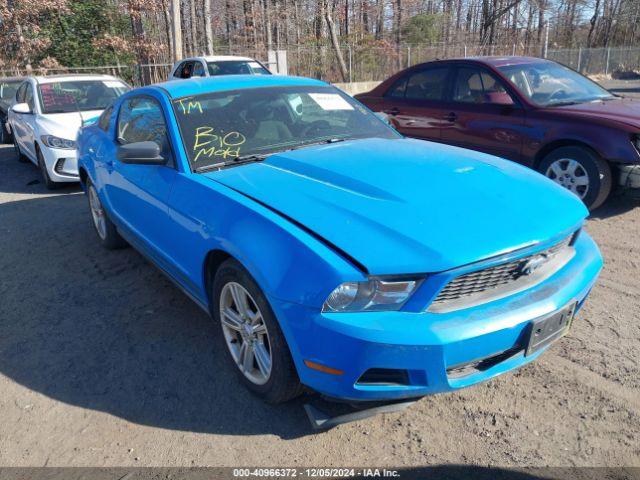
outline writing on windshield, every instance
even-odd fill
[[[214,127],[202,126],[196,129],[193,149],[194,155],[194,163],[201,159],[205,159],[220,158],[224,160],[240,156],[240,148],[246,141],[245,136],[239,132],[235,131],[226,133],[222,132],[216,132]]]
[[[330,86],[249,88],[240,90],[207,93],[174,100],[173,104],[183,141],[193,169],[249,155],[262,155],[318,143],[325,139],[350,139],[374,137],[383,138],[395,138],[399,135],[349,96]]]
[[[115,99],[129,88],[120,81],[83,80],[81,81],[65,81],[45,83],[38,86],[41,105],[43,113],[47,114],[56,113],[64,113],[78,111],[103,110]]]

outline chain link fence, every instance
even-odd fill
[[[286,48],[289,74],[317,78],[331,82],[361,82],[382,80],[403,68],[432,60],[483,55],[515,55],[542,56],[542,48],[537,45],[526,47],[519,45],[487,45],[442,44],[436,45],[342,46],[341,52],[348,71],[344,80],[333,48],[327,45],[314,47],[290,46]],[[552,49],[547,51],[547,58],[569,66],[586,75],[612,75],[620,77],[640,70],[640,47],[617,47],[613,48],[571,49]],[[132,85],[137,86],[160,82],[168,78],[172,65],[168,63],[148,64],[66,67],[45,69],[35,68],[30,73],[40,75],[92,73],[113,75],[123,79]],[[226,53],[253,57],[266,63],[266,52],[261,49],[229,49]],[[0,70],[0,76],[25,75],[29,72],[24,69]]]
[[[607,75],[620,76],[631,75],[640,71],[640,47],[618,47],[614,48],[568,49],[549,50],[547,57],[548,58],[568,66],[586,75]]]

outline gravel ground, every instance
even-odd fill
[[[538,362],[489,382],[457,393],[427,397],[406,411],[372,418],[317,434],[311,430],[299,400],[273,408],[249,395],[224,366],[221,350],[215,349],[215,331],[208,317],[131,248],[111,253],[100,248],[90,225],[87,201],[74,185],[52,193],[45,190],[33,165],[18,163],[11,148],[1,148],[0,157],[0,466],[13,466],[406,466],[466,464],[501,466],[640,466],[640,207],[640,201],[616,196],[590,218],[587,228],[602,248],[606,265],[599,282],[569,335],[553,346]]]

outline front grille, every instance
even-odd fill
[[[465,274],[455,278],[442,289],[431,305],[430,310],[436,310],[440,307],[453,303],[459,303],[468,298],[481,296],[496,293],[502,290],[508,291],[510,286],[520,279],[529,275],[524,267],[531,260],[535,257],[546,257],[549,261],[571,245],[578,232],[576,232],[546,250],[509,262]]]

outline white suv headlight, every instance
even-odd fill
[[[369,311],[386,311],[399,310],[417,289],[423,280],[417,280],[387,281],[375,279],[364,282],[347,282],[340,285],[329,295],[322,308],[322,312],[346,312]]]
[[[75,149],[76,145],[75,141],[65,139],[51,135],[43,135],[41,138],[42,142],[47,146],[51,148],[62,149]]]

